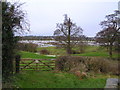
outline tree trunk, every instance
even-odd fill
[[[70,32],[71,34],[70,30],[71,26],[70,23],[71,23],[69,18],[68,25],[68,38],[67,36],[68,41],[67,50],[67,54],[71,54],[72,52],[71,53],[71,48],[70,39],[71,41],[70,36]]]
[[[68,44],[67,50],[67,54],[72,54],[71,48]]]
[[[112,48],[113,44],[111,43],[110,42],[109,53],[110,58],[112,58]]]

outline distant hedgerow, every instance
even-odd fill
[[[37,44],[29,43],[18,43],[17,47],[18,45],[17,49],[19,50],[32,52],[37,52],[37,49],[38,45]]]

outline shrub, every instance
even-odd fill
[[[86,67],[87,67],[88,71],[100,72],[102,68],[103,64],[102,64],[103,60],[104,59],[101,60],[100,58],[96,58],[94,57],[92,58],[88,58],[85,63]],[[108,64],[106,62],[104,64]]]
[[[38,45],[37,44],[29,43],[18,43],[17,47],[18,45],[17,49],[19,50],[32,52],[36,52],[37,51],[37,47]]]
[[[75,72],[93,72],[97,73],[95,72],[100,73],[108,73],[116,75],[119,75],[120,74],[118,64],[118,62],[115,62],[115,61],[102,58],[94,57],[89,57],[73,56],[60,56],[56,61],[56,69],[60,71],[64,71],[74,73],[75,75]]]
[[[56,69],[62,71],[68,71],[66,72],[70,71],[68,72],[82,71],[86,71],[86,68],[84,64],[83,64],[85,60],[84,59],[83,57],[75,56],[63,56],[59,57],[56,61]]]
[[[100,58],[96,57],[98,58],[94,57],[90,57],[92,58],[87,59],[85,63],[86,63],[86,66],[89,72],[90,71],[98,72],[105,73],[110,73],[116,75],[120,74],[119,73],[118,68],[118,63],[117,62],[113,62],[113,60],[103,59],[105,58]]]
[[[85,65],[86,64],[80,63],[78,63],[80,64],[75,67],[71,68],[69,72],[73,73],[77,71],[83,72],[87,71],[87,69]]]
[[[120,75],[119,68],[119,67],[118,63],[113,63],[112,60],[106,69],[105,68],[106,72],[108,72],[115,75]]]
[[[43,50],[40,50],[40,54],[47,54],[47,55],[51,53],[47,50],[45,49],[41,49]]]

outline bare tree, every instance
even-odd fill
[[[112,58],[112,53],[114,44],[116,41],[118,37],[118,34],[120,31],[119,32],[120,28],[118,25],[120,21],[120,19],[117,15],[118,11],[117,11],[113,14],[111,14],[106,16],[106,20],[103,21],[99,24],[102,26],[103,30],[97,33],[96,37],[96,41],[99,43],[101,44],[99,45],[106,46],[108,48],[110,57]]]
[[[66,13],[65,15],[64,22],[63,23],[59,23],[57,24],[57,28],[54,32],[55,40],[59,42],[61,45],[61,46],[65,48],[68,54],[71,54],[72,52],[73,45],[74,47],[78,42],[77,41],[81,38],[79,38],[82,34],[83,29],[82,28],[77,26],[76,24],[71,21],[71,20],[67,15]]]

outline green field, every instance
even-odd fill
[[[96,57],[102,57],[109,58],[109,55],[106,49],[102,47],[94,46],[88,46],[85,48],[85,52],[80,54],[74,54],[72,55],[81,56],[94,56],[92,57],[96,56],[94,57],[98,56]],[[50,55],[58,55],[62,56],[63,55],[67,55],[66,52],[66,50],[62,48],[50,47],[40,47],[42,48],[37,48],[37,52],[39,53],[39,51],[45,49],[49,51],[50,53]],[[20,54],[22,57],[22,58],[26,58],[41,59],[52,59],[56,57],[49,57],[45,55],[32,53],[32,52],[21,51]],[[117,58],[118,57],[117,53],[113,52],[113,58]],[[76,48],[74,48],[75,51],[76,49],[76,51],[80,49]]]
[[[84,53],[80,54],[76,54],[74,55],[81,56],[94,56],[92,57],[96,56],[94,57],[100,57],[109,58],[109,55],[107,51],[104,47],[94,46],[90,46],[86,47],[86,49]],[[113,54],[113,58],[117,58],[118,56],[114,51]]]
[[[41,47],[37,49],[38,53],[39,51],[45,49],[49,51],[51,55],[65,55],[66,53],[65,49],[61,48],[51,47]]]
[[[44,55],[40,55],[35,53],[23,51],[22,50],[19,54],[21,55],[21,58],[26,58],[39,59],[54,59],[56,57],[49,57]]]
[[[68,73],[60,73],[44,72],[28,71],[27,72],[23,72],[15,76],[14,79],[15,80],[14,85],[15,87],[24,88],[104,88],[106,83],[106,79],[107,77],[103,75],[96,75],[93,77],[89,77],[84,79],[80,79],[80,78],[75,76],[75,75]]]
[[[80,54],[74,54],[72,55],[83,56],[94,56],[92,57],[96,56],[94,57],[98,56],[96,57],[102,57],[109,58],[109,55],[106,49],[102,47],[94,46],[88,46],[85,48],[85,52]],[[66,50],[62,48],[50,47],[42,47],[37,49],[38,52],[43,49],[45,49],[49,51],[51,55],[67,55],[66,52]],[[117,58],[118,56],[114,51],[113,54],[113,58]],[[74,50],[79,51],[79,48],[73,48]]]

